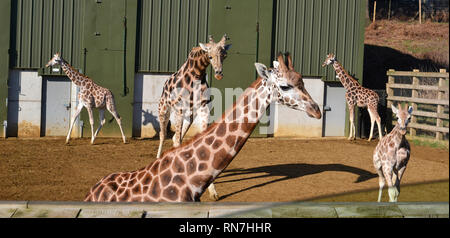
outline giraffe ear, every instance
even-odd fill
[[[259,75],[264,79],[268,79],[269,77],[268,70],[267,72],[267,67],[263,64],[259,63],[255,63],[255,67]]]
[[[412,114],[413,110],[413,108],[414,107],[410,106],[408,108],[408,113],[411,114]]]
[[[210,48],[210,47],[205,44],[201,43],[199,43],[199,45],[201,48],[203,50],[207,52],[209,52]]]
[[[278,70],[279,68],[280,63],[277,61],[273,61],[273,67]]]
[[[232,44],[228,44],[224,46],[224,50],[227,51],[231,48]]]
[[[392,112],[396,114],[398,113],[398,109],[393,105],[391,106],[392,108]]]

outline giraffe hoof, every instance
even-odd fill
[[[219,198],[218,194],[210,194],[210,198],[215,201],[218,201],[219,199]]]

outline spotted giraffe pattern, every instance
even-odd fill
[[[211,64],[214,69],[216,79],[221,80],[223,76],[222,64],[227,55],[227,51],[231,45],[225,45],[227,38],[225,34],[220,41],[215,43],[210,35],[209,43],[205,44],[200,43],[200,47],[194,47],[189,54],[186,61],[177,72],[176,72],[165,82],[159,104],[160,142],[156,158],[160,158],[171,111],[175,111],[175,133],[173,137],[173,146],[176,147],[180,145],[182,140],[193,121],[195,116],[199,117],[202,131],[206,129],[209,121],[209,109],[207,104],[209,100],[207,93],[208,86],[205,72],[207,67]],[[211,199],[218,200],[218,195],[213,184],[209,188]]]
[[[344,68],[337,60],[334,54],[329,54],[322,65],[324,67],[328,65],[332,64],[337,76],[342,84],[346,90],[345,97],[349,109],[350,117],[350,132],[349,139],[355,138],[356,130],[354,123],[354,110],[355,106],[362,107],[367,107],[371,121],[371,128],[370,132],[369,141],[372,139],[373,133],[374,122],[376,121],[378,128],[380,139],[382,138],[381,124],[381,120],[377,110],[379,101],[379,97],[377,93],[371,90],[360,85]]]
[[[278,92],[280,83],[287,80],[279,80],[277,76],[270,72],[261,64],[256,64],[259,73],[262,77],[253,82],[250,87],[245,90],[232,107],[225,112],[220,120],[210,126],[206,130],[179,146],[166,151],[161,157],[146,167],[136,171],[123,173],[115,173],[107,176],[101,180],[92,188],[84,201],[138,201],[143,202],[147,201],[160,202],[164,201],[177,202],[198,201],[205,190],[230,163],[243,146],[270,104],[275,101],[282,103],[276,95],[285,94],[285,92]],[[315,103],[309,97],[308,102],[300,102],[295,104]],[[299,95],[299,99],[305,95]],[[295,109],[300,110],[302,109],[293,107]],[[297,81],[302,79],[297,77]],[[281,77],[285,78],[286,74]]]
[[[93,144],[100,130],[105,123],[104,114],[104,110],[106,109],[113,115],[119,126],[122,136],[123,142],[126,143],[126,139],[121,124],[121,118],[117,112],[113,94],[109,89],[97,85],[93,80],[77,71],[66,61],[61,57],[59,53],[56,53],[52,59],[47,63],[46,67],[54,66],[59,64],[69,79],[79,88],[78,99],[79,103],[75,113],[72,118],[72,122],[65,142],[68,143],[70,138],[71,132],[76,119],[84,106],[88,110],[92,136],[91,140],[91,144]],[[93,108],[99,109],[100,124],[94,135],[94,130]]]
[[[398,109],[394,106],[392,106],[392,110],[397,116],[398,120],[396,125],[390,133],[380,140],[375,149],[373,155],[373,160],[374,166],[379,176],[379,193],[378,202],[381,201],[382,190],[386,181],[388,185],[390,202],[396,202],[400,191],[400,182],[405,170],[410,157],[410,146],[405,136],[406,132],[406,127],[409,122],[412,111],[412,107],[408,108],[407,104],[403,109],[400,104]]]

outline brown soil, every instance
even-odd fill
[[[428,21],[421,24],[417,22],[408,22],[381,20],[371,24],[366,28],[365,35],[365,44],[393,48],[405,54],[410,55],[423,60],[430,60],[437,64],[448,68],[449,62],[449,27],[448,23],[436,23]]]
[[[378,141],[368,142],[364,140],[349,141],[342,139],[326,139],[302,140],[273,138],[261,139],[249,139],[239,154],[215,182],[221,201],[228,202],[268,202],[308,200],[318,200],[333,197],[339,197],[339,201],[375,201],[378,185],[378,179],[373,168],[372,153]],[[89,145],[89,139],[73,139],[68,147],[62,138],[54,139],[22,139],[10,138],[0,140],[0,200],[81,201],[91,187],[100,179],[109,173],[121,171],[131,171],[145,166],[154,160],[158,144],[157,140],[130,140],[129,144],[122,144],[120,138],[98,138],[95,145]],[[412,145],[412,155],[402,183],[403,188],[398,201],[449,201],[449,154],[447,150]],[[211,201],[206,191],[201,201]],[[165,149],[169,148],[170,140],[166,140]],[[422,183],[419,187],[406,185]],[[349,195],[342,197],[345,192]]]

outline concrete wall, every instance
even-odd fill
[[[323,123],[323,117],[320,119],[311,118],[304,112],[295,110],[283,105],[277,103],[275,106],[274,121],[274,128],[273,137],[322,137]],[[307,91],[322,110],[323,106],[324,92],[324,82],[319,78],[304,78],[303,80]]]
[[[158,113],[158,107],[164,84],[164,82],[172,75],[168,74],[159,74],[137,73],[135,77],[134,91],[133,116],[133,137],[150,138],[159,137],[159,130],[160,132]],[[199,125],[198,120],[194,119],[194,121],[186,135],[188,137],[192,136],[199,132]],[[172,111],[170,118],[171,131],[174,131],[174,114]]]
[[[38,75],[37,71],[27,70],[11,70],[9,75],[8,102],[8,119],[7,136],[28,137],[39,137],[41,130],[41,110],[42,88],[42,77]]]

